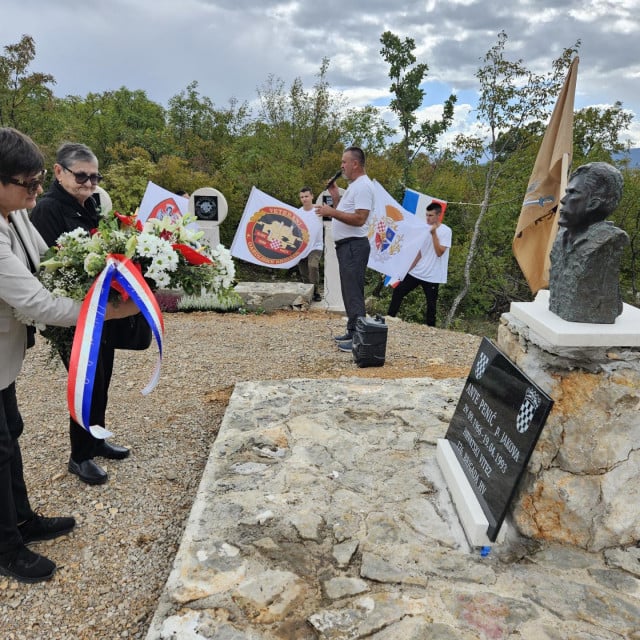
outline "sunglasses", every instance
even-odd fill
[[[93,186],[97,185],[104,177],[99,173],[89,174],[85,172],[75,172],[70,169],[61,163],[60,165],[63,169],[67,171],[73,175],[77,184],[82,185],[89,179]]]
[[[19,186],[25,188],[30,196],[37,193],[38,189],[43,186],[46,177],[47,171],[43,170],[36,178],[28,180],[21,178],[14,178],[10,176],[1,175],[0,179],[4,182]]]

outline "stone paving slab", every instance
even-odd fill
[[[236,385],[204,473],[176,558],[146,640],[311,640],[536,639],[603,640],[640,637],[640,549],[614,549],[598,555],[559,545],[545,545],[518,538],[515,534],[485,557],[467,544],[435,460],[436,441],[444,435],[465,380],[343,378],[338,380],[295,380],[248,382]]]
[[[305,284],[297,282],[243,282],[236,285],[235,292],[242,298],[245,308],[252,311],[270,312],[281,309],[303,309],[311,306],[314,287],[310,284]]]

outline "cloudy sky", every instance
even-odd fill
[[[3,5],[0,26],[0,46],[15,43],[26,33],[35,38],[37,53],[32,70],[50,73],[56,78],[55,95],[81,95],[122,87],[144,90],[149,98],[163,104],[195,80],[201,94],[209,97],[217,107],[226,107],[231,98],[252,103],[271,73],[289,85],[298,76],[310,90],[324,56],[330,59],[328,78],[331,87],[341,92],[353,106],[389,104],[388,66],[380,57],[380,35],[386,30],[415,40],[418,60],[429,65],[424,112],[427,117],[438,117],[442,100],[452,92],[458,95],[455,130],[465,130],[474,119],[473,107],[478,86],[475,74],[485,53],[495,44],[500,30],[508,34],[507,57],[522,59],[529,68],[542,73],[550,70],[551,61],[580,38],[581,43],[575,107],[606,105],[618,100],[636,115],[628,135],[635,146],[640,146],[640,0],[351,0],[104,0],[98,3],[85,0],[13,0]]]

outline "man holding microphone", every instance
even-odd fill
[[[345,334],[335,337],[339,350],[347,352],[352,352],[352,339],[356,326],[357,318],[366,316],[364,293],[365,277],[370,250],[367,234],[367,219],[374,206],[374,185],[365,172],[365,155],[361,148],[350,146],[343,152],[341,164],[341,172],[350,185],[341,197],[335,181],[341,174],[337,174],[326,186],[332,198],[333,207],[326,204],[315,206],[317,216],[332,219],[332,233],[335,245],[341,284],[342,297],[348,320]]]

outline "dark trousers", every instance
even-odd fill
[[[106,411],[108,399],[108,390],[112,375],[115,351],[113,348],[106,346],[103,341],[99,350],[90,413],[90,425],[99,425],[106,428]],[[69,430],[71,449],[71,458],[78,463],[94,457],[97,445],[100,441],[93,436],[70,416],[69,421]],[[60,356],[68,372],[69,366],[69,355],[61,352]]]
[[[367,237],[362,238],[349,238],[337,241],[335,244],[340,276],[342,297],[348,319],[347,324],[347,332],[355,331],[357,318],[366,316],[364,292],[366,269],[370,252],[370,245]]]
[[[421,280],[409,274],[393,289],[392,297],[387,315],[395,317],[405,296],[421,285],[426,298],[425,323],[429,326],[435,326],[436,322],[436,307],[439,287],[439,283],[432,283]]]
[[[310,283],[314,285],[314,294],[319,293],[320,271],[319,266],[322,255],[322,251],[318,250],[311,251],[307,257],[299,261],[298,267],[303,283]]]
[[[15,383],[0,391],[0,554],[23,546],[23,540],[16,525],[30,518],[33,514],[28,498],[26,486],[23,475],[23,465],[18,439],[23,430],[23,422],[18,409]]]

